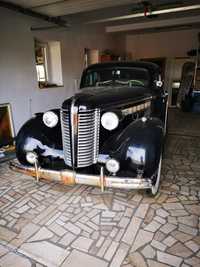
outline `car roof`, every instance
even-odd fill
[[[152,72],[159,72],[160,69],[158,65],[154,63],[142,61],[111,61],[113,62],[99,63],[93,64],[89,66],[85,69],[85,71],[95,69],[101,69],[115,67],[132,67],[145,68]]]

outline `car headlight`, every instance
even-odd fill
[[[117,128],[119,123],[119,119],[117,115],[118,114],[116,114],[113,112],[107,112],[103,114],[101,118],[101,123],[104,128],[111,131],[112,130],[116,129]]]
[[[58,122],[58,116],[52,111],[48,111],[44,113],[43,116],[43,121],[46,126],[52,128],[56,126]]]

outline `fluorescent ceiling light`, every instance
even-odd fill
[[[200,5],[189,5],[191,6],[186,6],[171,8],[167,9],[157,10],[149,12],[147,12],[146,16],[150,15],[154,15],[165,14],[179,12],[190,11],[198,9],[200,9]],[[114,21],[128,19],[143,17],[144,17],[144,12],[139,12],[141,13],[138,13],[127,15],[122,16],[114,17],[103,19],[96,20],[87,22],[87,24],[98,23]]]
[[[120,25],[112,26],[107,26],[106,28],[106,32],[113,32],[130,31],[147,29],[151,29],[168,27],[179,26],[188,25],[196,23],[199,23],[200,25],[200,16],[194,16],[192,17],[186,17],[182,18],[170,19],[151,21],[139,23],[133,23]]]

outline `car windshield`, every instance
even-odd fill
[[[82,80],[81,86],[82,88],[87,87],[94,87],[107,86],[114,85],[118,86],[121,85],[133,87],[138,86],[146,87],[149,85],[150,81],[150,76],[148,70],[144,68],[107,68],[103,69],[89,69],[84,76]]]

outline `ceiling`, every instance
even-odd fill
[[[10,0],[5,2],[10,2],[24,7],[43,14],[51,16],[61,16],[78,13],[87,11],[96,10],[98,9],[110,7],[136,3],[139,1],[137,0],[85,0]]]
[[[139,0],[4,0],[4,2],[11,3],[18,5],[22,7],[30,9],[33,11],[46,15],[55,17],[79,13],[96,10],[104,9],[108,8],[128,5],[135,9],[142,8],[142,2],[149,2],[154,6],[158,6],[168,4],[168,5],[177,4],[175,5],[182,4],[190,4],[193,2],[200,2],[198,1],[175,0],[151,0],[147,1]]]
[[[140,0],[2,0],[0,3],[6,3],[12,6],[12,10],[28,15],[38,17],[38,16],[43,16],[43,20],[57,24],[62,27],[66,23],[70,23],[67,25],[86,24],[91,24],[102,23],[107,27],[106,32],[127,31],[135,31],[139,29],[142,31],[146,28],[150,29],[150,24],[154,30],[160,29],[159,25],[164,24],[162,28],[166,28],[168,23],[167,19],[170,23],[170,28],[173,28],[173,20],[175,27],[200,27],[200,0],[150,0],[146,1]],[[151,19],[144,16],[145,2],[147,3],[148,8]],[[187,6],[191,9],[175,11],[170,11],[170,10],[184,7]],[[153,12],[162,12],[155,15]]]

